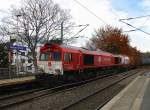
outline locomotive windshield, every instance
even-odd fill
[[[51,56],[53,61],[60,61],[60,52],[51,52]]]
[[[40,61],[48,61],[49,54],[47,53],[41,53],[40,57]]]
[[[60,61],[61,56],[60,52],[52,52],[48,53],[41,53],[40,57],[40,61],[46,61],[50,60],[55,61]]]

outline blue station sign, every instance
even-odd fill
[[[11,45],[10,48],[11,49],[15,50],[19,50],[26,51],[28,49],[26,47],[22,46],[15,45]]]

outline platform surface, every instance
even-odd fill
[[[143,75],[144,76],[139,76],[135,79],[124,89],[111,100],[102,108],[99,110],[150,110],[150,77],[145,76]]]
[[[146,90],[144,95],[142,104],[141,105],[140,110],[150,110],[150,81],[149,83]]]
[[[6,79],[0,80],[0,87],[5,86],[17,84],[20,84],[33,81],[34,79],[35,81],[35,77],[33,76],[29,76],[25,77],[22,77],[10,79]]]

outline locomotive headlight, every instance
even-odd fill
[[[51,67],[51,62],[48,62],[48,66]]]
[[[39,65],[39,69],[42,71],[44,71],[44,65]]]
[[[59,69],[55,69],[55,72],[57,75],[61,73],[61,70]]]
[[[44,69],[44,65],[40,65],[38,66],[42,69]]]

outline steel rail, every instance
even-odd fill
[[[48,89],[33,91],[22,93],[8,96],[1,98],[0,99],[0,108],[5,108],[15,105],[19,104],[33,100],[37,98],[39,98],[43,96],[56,94],[61,92],[68,91],[71,89],[73,89],[79,86],[81,86],[90,82],[98,80],[103,78],[110,77],[114,75],[117,75],[115,74],[109,74],[107,75],[101,76],[94,78],[78,82],[74,83],[67,84],[63,85]],[[118,74],[122,74],[125,75],[125,73],[125,72],[121,73]],[[137,70],[131,70],[132,72],[135,71],[139,71]],[[126,72],[127,75],[129,73],[127,72]]]
[[[95,95],[100,93],[106,90],[111,87],[117,85],[119,83],[124,80],[127,79],[128,77],[135,75],[135,74],[138,74],[135,72],[134,74],[132,73],[128,75],[127,73],[126,75],[123,75],[124,77],[112,83],[112,84],[110,84],[107,86],[103,88],[98,90],[99,90],[92,93],[87,96],[86,96],[66,106],[66,107],[63,108],[62,110],[66,110],[69,109],[71,107]],[[106,102],[100,106],[100,109]],[[108,103],[108,100],[111,100],[109,99],[107,100]],[[139,73],[139,72],[138,72]],[[141,72],[140,72],[141,73]],[[142,73],[143,73],[143,72]],[[127,75],[127,76],[126,75]]]

